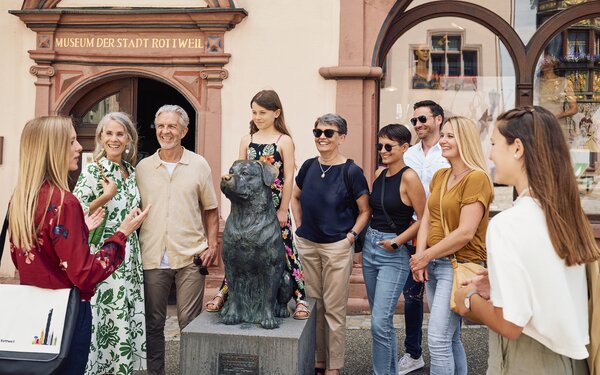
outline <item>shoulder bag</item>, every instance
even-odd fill
[[[3,303],[4,308],[0,309],[0,375],[39,375],[60,374],[60,367],[68,355],[76,325],[80,300],[78,288],[52,290],[25,285],[14,285],[0,284],[0,299]],[[8,224],[8,219],[6,216],[0,237],[0,248],[4,248]]]
[[[484,270],[485,268],[479,264],[472,262],[459,263],[456,256],[456,252],[451,255],[451,261],[453,269],[453,278],[452,289],[450,297],[450,307],[453,312],[458,313],[458,309],[454,301],[456,292],[464,280],[470,279],[478,275],[480,271]],[[444,232],[446,237],[450,232],[443,214],[442,201],[446,188],[450,172],[449,170],[448,173],[443,179],[440,194],[440,200],[439,204],[440,210],[440,218]],[[474,323],[482,323],[477,321]]]

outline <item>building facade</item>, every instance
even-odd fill
[[[600,189],[596,189],[600,165],[597,158],[600,129],[600,1],[573,0],[460,1],[391,0],[311,0],[300,2],[289,0],[131,0],[125,8],[120,1],[80,0],[4,0],[0,5],[0,23],[5,31],[0,37],[6,58],[0,64],[0,81],[5,88],[0,94],[6,113],[0,128],[0,214],[4,214],[16,179],[20,133],[26,121],[37,115],[62,114],[73,116],[82,145],[88,153],[93,149],[93,132],[99,119],[108,111],[121,110],[130,113],[139,125],[142,156],[153,153],[158,146],[154,139],[153,114],[161,104],[180,104],[189,112],[192,124],[184,146],[204,155],[212,167],[215,186],[237,156],[239,139],[248,132],[250,98],[258,91],[268,88],[279,92],[296,147],[296,165],[317,154],[310,131],[316,117],[328,112],[338,112],[349,121],[349,135],[342,152],[357,161],[371,180],[378,163],[375,148],[377,129],[389,123],[409,124],[414,102],[427,98],[439,102],[448,113],[470,117],[477,122],[485,150],[496,115],[519,104],[541,103],[545,92],[541,66],[545,55],[554,56],[558,73],[573,90],[578,109],[566,125],[584,206],[594,224],[600,220]],[[493,210],[501,210],[512,202],[512,188],[498,186]],[[11,277],[15,272],[6,253],[0,269],[0,276]],[[360,271],[352,278],[359,298],[362,292]],[[221,199],[221,214],[224,220],[229,210],[227,199]],[[558,100],[566,106],[565,93]]]

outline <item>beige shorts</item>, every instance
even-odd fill
[[[517,340],[509,340],[490,330],[489,333],[489,351],[487,375],[584,375],[589,373],[586,360],[576,360],[556,353],[525,334],[521,334]]]

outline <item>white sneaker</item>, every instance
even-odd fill
[[[398,362],[398,375],[404,375],[416,370],[424,367],[424,361],[422,356],[417,359],[413,359],[407,352]]]

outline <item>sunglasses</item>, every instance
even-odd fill
[[[316,128],[312,130],[314,137],[318,138],[321,137],[322,134],[324,134],[326,138],[332,138],[335,133],[340,133],[339,131],[331,129],[326,129],[324,130]]]
[[[411,118],[410,121],[413,126],[416,126],[417,122],[417,120],[421,123],[423,124],[427,122],[427,118],[432,117],[436,117],[432,115],[419,115],[421,116]]]
[[[208,266],[203,265],[202,260],[199,255],[195,255],[193,258],[193,263],[198,266],[199,266],[199,273],[204,276],[208,275],[209,273],[207,267]]]
[[[392,151],[393,147],[400,146],[399,144],[391,145],[393,144],[383,144],[379,143],[375,146],[377,147],[377,151],[382,151],[382,149],[385,149],[385,151],[390,152]]]

